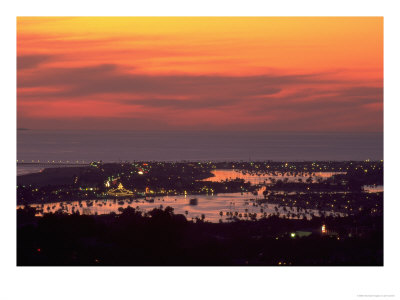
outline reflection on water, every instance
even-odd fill
[[[288,180],[288,182],[297,182],[301,180],[305,182],[310,176],[314,181],[321,180],[325,180],[330,177],[337,174],[344,174],[347,172],[325,172],[301,173],[294,175],[295,174],[275,172],[274,174],[258,174],[254,173],[242,172],[238,170],[234,170],[230,169],[224,170],[219,169],[211,171],[215,176],[203,180],[208,181],[218,182],[228,180],[233,180],[237,178],[242,179],[246,182],[250,181],[251,184],[267,184],[271,183],[271,180]]]
[[[126,208],[129,206],[144,212],[157,208],[170,206],[174,208],[174,213],[185,215],[188,220],[195,218],[200,218],[205,215],[205,221],[217,222],[221,219],[228,222],[235,215],[240,219],[247,220],[252,216],[257,219],[271,216],[279,212],[280,216],[284,215],[289,218],[310,218],[310,214],[319,215],[318,210],[304,210],[300,209],[299,212],[294,208],[279,206],[276,204],[257,204],[254,200],[263,198],[262,196],[256,196],[250,193],[226,193],[228,194],[208,195],[189,195],[169,196],[143,199],[131,200],[127,199],[123,200],[106,200],[76,201],[65,203],[55,203],[31,205],[43,211],[37,214],[42,215],[47,212],[55,212],[61,209],[67,213],[72,213],[77,211],[81,214],[93,215],[98,214],[120,213],[122,209]],[[190,199],[197,198],[197,205],[190,205]],[[328,214],[333,213],[336,217],[340,214],[332,212],[324,212]],[[259,195],[261,195],[265,187],[259,189]]]
[[[33,165],[18,165],[17,168],[17,176],[41,172],[44,168],[44,167]]]
[[[274,215],[286,216],[288,218],[310,218],[312,214],[319,217],[319,211],[310,209],[301,209],[279,206],[276,204],[257,204],[255,200],[263,198],[262,192],[268,188],[264,185],[258,189],[258,196],[251,193],[226,193],[215,195],[177,195],[133,200],[129,199],[116,200],[112,199],[100,200],[76,201],[60,203],[36,204],[31,205],[39,209],[38,215],[43,215],[43,213],[53,213],[60,210],[67,213],[73,213],[79,211],[79,213],[89,215],[99,214],[119,213],[125,208],[130,207],[138,209],[143,212],[151,210],[155,208],[164,208],[168,206],[174,208],[174,213],[185,215],[188,220],[200,218],[204,215],[206,221],[212,222],[227,221],[232,220],[233,216],[245,220],[253,218],[257,219]],[[234,170],[215,170],[211,172],[216,176],[204,180],[218,181],[231,180],[239,178],[249,181],[253,184],[266,184],[271,183],[271,177],[276,180],[288,178],[288,181],[296,181],[301,178],[304,181],[311,176],[307,172],[296,176],[286,174],[276,173],[275,175],[265,174],[261,175],[244,173]],[[341,172],[317,172],[312,174],[312,180],[325,179]],[[325,211],[324,214],[332,214],[335,216],[342,216],[344,215],[333,211]],[[193,200],[195,197],[197,201]]]
[[[364,187],[363,185],[363,190],[366,192],[372,193],[376,193],[383,192],[383,185],[365,185]]]

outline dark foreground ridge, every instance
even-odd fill
[[[194,222],[188,220],[182,215],[175,215],[169,206],[165,210],[157,209],[144,213],[128,207],[119,215],[114,214],[93,216],[75,214],[69,215],[58,213],[35,217],[35,210],[28,206],[17,211],[17,266],[247,266],[383,266],[383,217],[364,214],[343,218],[315,217],[310,220],[285,219],[276,217],[265,218],[258,221],[238,221],[230,223],[209,223],[198,219]],[[328,230],[324,233],[320,232],[323,224]]]

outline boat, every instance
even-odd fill
[[[190,205],[197,205],[198,203],[198,199],[196,198],[191,198],[189,202]]]

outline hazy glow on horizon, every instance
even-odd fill
[[[141,17],[18,17],[17,22],[17,127],[63,129],[149,129],[162,130],[189,129],[295,131],[383,131],[383,17],[264,18],[188,17],[183,18]]]

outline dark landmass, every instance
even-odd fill
[[[153,195],[182,194],[186,191],[200,194],[208,191],[202,188],[221,190],[226,185],[211,182],[204,184],[198,181],[213,176],[209,168],[192,164],[180,163],[119,163],[98,164],[94,163],[90,166],[80,167],[48,168],[39,173],[17,176],[17,199],[19,204],[32,203],[40,203],[86,199],[94,199],[111,198],[106,194],[110,188],[117,187],[120,182],[125,188],[134,192],[133,197],[142,197],[146,194],[146,190]],[[241,191],[240,186],[243,186],[243,181],[227,184],[235,191]]]
[[[287,182],[280,180],[275,181],[267,188],[271,190],[291,192],[333,192],[337,191],[360,192],[363,185],[383,185],[383,161],[363,161],[361,162],[178,162],[174,163],[164,162],[105,163],[95,162],[89,166],[81,167],[70,167],[48,168],[39,173],[17,176],[17,204],[23,204],[42,203],[77,200],[111,198],[106,192],[111,188],[115,188],[120,182],[127,189],[133,192],[132,197],[155,196],[187,194],[229,193],[236,192],[254,192],[258,187],[247,182],[242,179],[235,179],[219,182],[204,181],[204,179],[214,176],[211,171],[217,169],[233,169],[254,175],[269,174],[273,181],[273,176],[280,174],[285,174],[293,176],[311,176],[305,182]],[[316,172],[329,172],[344,172],[324,181],[313,182],[311,177]]]
[[[367,193],[362,190],[363,185],[383,185],[383,161],[354,162],[226,162],[222,163],[204,162],[167,163],[163,162],[106,163],[96,162],[84,167],[49,168],[40,173],[17,176],[17,203],[26,205],[17,211],[17,266],[247,266],[383,266],[383,193]],[[247,213],[248,221],[241,220],[237,212],[225,212],[232,222],[206,223],[205,218],[188,221],[184,215],[175,215],[171,207],[142,212],[129,207],[107,215],[80,215],[77,211],[66,215],[62,209],[53,214],[44,212],[44,203],[83,200],[104,199],[113,198],[107,193],[121,183],[132,192],[129,202],[138,197],[162,195],[249,192],[256,194],[261,185],[254,185],[237,178],[217,182],[205,181],[214,169],[234,169],[252,175],[268,174],[272,177],[262,198],[250,199],[250,205],[277,204],[276,213],[271,216],[261,211],[259,215]],[[326,179],[313,181],[314,172],[344,172]],[[302,177],[295,182],[273,179],[275,175],[283,174]],[[33,203],[43,204],[37,209],[45,214],[42,218],[35,215],[37,210],[28,206]],[[283,213],[277,211],[281,206]],[[315,210],[321,217],[314,215]]]
[[[118,215],[114,214],[97,216],[54,214],[47,214],[43,217],[34,217],[35,210],[29,207],[17,211],[17,266],[24,266],[250,266],[383,266],[383,217],[364,214],[343,218],[315,217],[311,220],[292,220],[275,217],[266,218],[259,221],[239,221],[231,223],[208,223],[199,219],[195,222],[187,221],[183,215],[175,215],[172,208],[168,207],[164,210],[156,209],[145,214],[129,207]],[[327,230],[326,234],[321,234],[321,225],[326,225]]]
[[[325,193],[299,193],[289,194],[285,193],[277,194],[273,193],[270,193],[262,199],[253,200],[254,203],[267,203],[279,204],[276,208],[276,212],[278,215],[278,208],[283,207],[284,216],[288,217],[306,218],[307,213],[313,215],[312,210],[318,211],[319,215],[325,215],[329,216],[339,213],[350,216],[354,215],[367,214],[372,216],[383,215],[383,192],[375,193],[364,193],[360,192],[342,193],[335,192]]]

